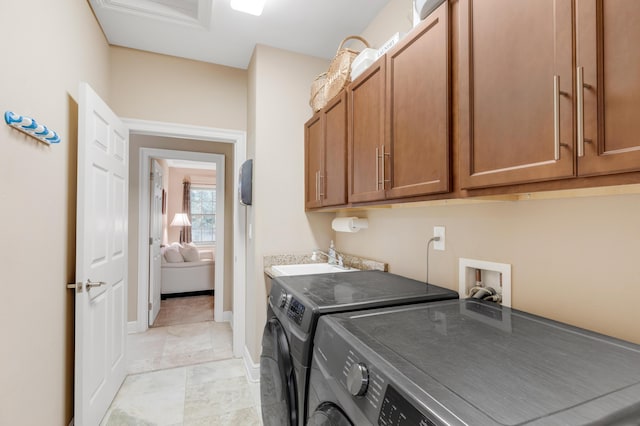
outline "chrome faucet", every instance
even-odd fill
[[[311,261],[318,261],[318,255],[324,255],[328,260],[328,264],[335,265],[339,267],[344,268],[344,259],[343,255],[337,252],[334,247],[332,241],[328,254],[318,249],[315,249],[312,254]]]

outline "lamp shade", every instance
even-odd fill
[[[176,213],[170,225],[170,226],[175,227],[191,226],[188,216],[186,213]]]

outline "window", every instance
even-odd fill
[[[216,229],[216,187],[208,188],[191,188],[190,193],[191,220],[192,224],[192,241],[197,244],[202,244],[215,243]]]

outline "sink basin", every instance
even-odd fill
[[[271,267],[277,273],[284,275],[301,275],[318,274],[329,273],[346,272],[357,271],[357,269],[351,268],[344,268],[326,263],[314,263],[310,264],[277,265]]]

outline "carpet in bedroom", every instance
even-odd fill
[[[152,327],[160,327],[174,325],[196,323],[206,321],[213,321],[214,300],[214,296],[207,295],[195,296],[168,298],[161,301],[161,307],[158,315]]]

